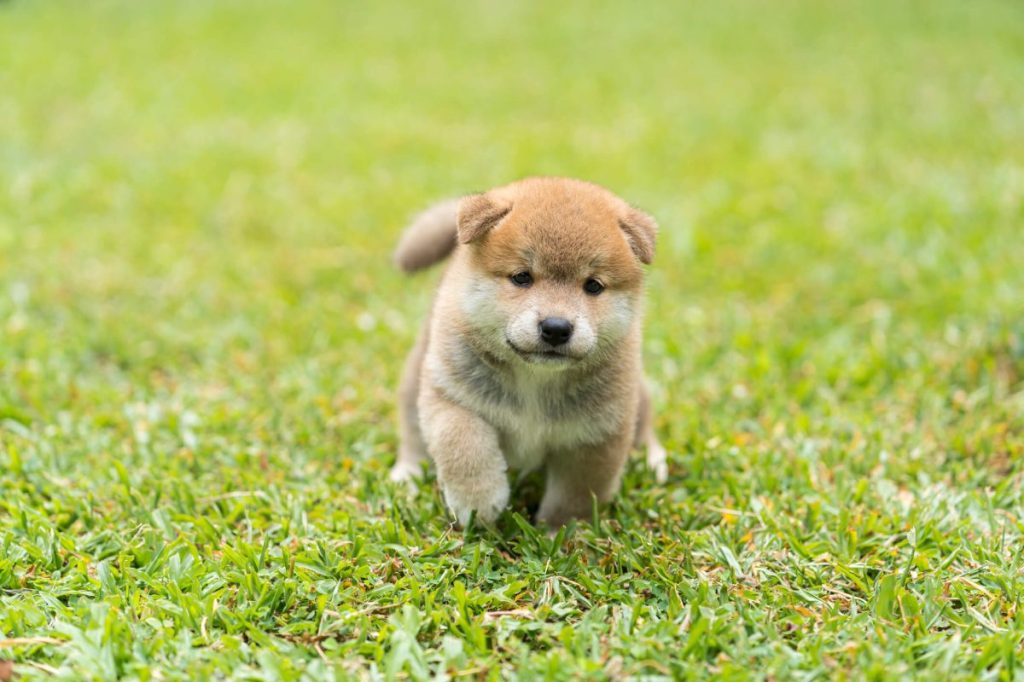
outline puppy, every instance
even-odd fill
[[[656,231],[654,220],[601,187],[578,180],[558,178],[530,178],[480,194],[438,204],[417,217],[401,238],[394,257],[398,266],[411,273],[452,255],[430,314],[407,361],[400,389],[401,446],[390,478],[400,482],[419,474],[425,457],[433,460],[447,507],[464,528],[472,515],[491,523],[508,504],[510,491],[507,470],[525,472],[544,467],[547,481],[537,520],[554,527],[591,513],[592,497],[605,502],[615,494],[630,448],[644,444],[659,483],[667,477],[666,453],[654,434],[641,363],[641,329],[644,265],[653,259]]]

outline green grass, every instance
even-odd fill
[[[630,3],[14,2],[0,3],[0,677],[85,679],[507,678],[1024,678],[1024,5],[1007,1]],[[537,485],[528,483],[496,528],[456,532],[431,484],[409,500],[385,480],[396,446],[394,388],[402,360],[428,304],[437,273],[405,279],[389,267],[389,249],[408,215],[432,201],[532,174],[565,174],[603,183],[657,216],[664,228],[650,282],[646,355],[673,474],[660,488],[636,457],[618,501],[567,536],[548,539],[527,524]]]

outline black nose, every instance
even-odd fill
[[[561,345],[567,342],[572,335],[573,327],[572,323],[565,318],[555,317],[543,319],[539,324],[542,339],[549,344],[553,346]]]

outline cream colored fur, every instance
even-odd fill
[[[524,472],[544,467],[547,482],[537,519],[554,527],[590,514],[592,496],[603,502],[614,496],[630,448],[647,446],[647,460],[660,482],[667,477],[666,453],[652,429],[650,402],[644,386],[641,363],[642,267],[654,257],[654,221],[600,187],[574,180],[539,177],[433,207],[412,222],[396,250],[395,261],[406,270],[422,269],[452,253],[429,317],[406,364],[400,391],[401,447],[391,478],[408,481],[422,470],[422,461],[432,459],[446,504],[463,527],[474,512],[479,520],[492,522],[509,503],[508,469]],[[573,324],[572,337],[554,348],[538,332],[541,319],[561,317]],[[605,290],[594,296],[581,288],[589,278],[608,282]],[[530,271],[534,280],[525,288],[509,280],[519,270]]]

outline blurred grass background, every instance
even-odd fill
[[[383,482],[395,446],[393,387],[437,276],[400,277],[389,265],[389,250],[409,214],[439,198],[485,189],[526,175],[558,173],[599,182],[655,215],[663,226],[651,276],[647,344],[660,430],[672,453],[673,481],[664,490],[633,470],[611,521],[649,533],[624,543],[655,543],[683,572],[655,589],[665,607],[646,620],[673,622],[670,582],[677,595],[700,574],[702,547],[722,541],[753,563],[789,547],[776,577],[819,554],[848,554],[852,599],[878,605],[877,581],[907,564],[905,530],[934,532],[932,567],[954,554],[937,578],[952,613],[981,612],[998,636],[989,673],[1019,653],[1019,581],[999,552],[1020,549],[1022,376],[1024,376],[1024,5],[987,1],[717,3],[8,2],[0,4],[0,638],[56,632],[54,622],[75,622],[87,634],[91,608],[130,613],[126,632],[97,639],[115,674],[172,671],[169,652],[184,632],[207,643],[245,631],[255,648],[219,658],[214,648],[181,659],[181,669],[269,675],[275,655],[297,670],[316,657],[310,640],[284,639],[283,620],[306,617],[296,603],[270,608],[254,596],[251,629],[224,621],[200,637],[199,625],[171,609],[161,615],[157,587],[138,587],[138,569],[171,538],[190,538],[197,581],[223,568],[211,546],[341,542],[354,527],[378,548],[351,559],[355,567],[377,566],[393,545],[415,545],[445,534],[437,498],[428,492],[406,507]],[[625,673],[664,673],[644,657],[664,657],[671,676],[732,654],[737,666],[792,665],[794,671],[876,664],[881,675],[933,666],[919,652],[959,631],[947,670],[969,671],[987,645],[972,615],[896,644],[872,633],[874,623],[840,612],[812,646],[793,654],[745,644],[738,624],[683,652],[673,645],[694,619],[642,650],[630,634],[610,648]],[[507,651],[488,654],[489,640],[459,665],[508,673],[514,661],[537,672],[544,656],[586,673],[585,659],[543,628]],[[458,558],[434,564],[444,593],[458,574],[474,590],[522,576],[520,529],[507,524],[511,556],[505,565],[493,543],[451,539],[453,556],[487,554],[502,565],[476,588]],[[388,612],[363,614],[380,648],[338,637],[350,667],[325,667],[362,675],[368,662],[411,675],[411,663],[382,663],[395,631]],[[12,650],[14,656],[70,675],[86,675],[87,649],[44,645]],[[415,589],[400,583],[393,593],[374,593],[376,578],[346,576],[358,594],[327,591],[332,609],[356,603],[416,603]],[[738,618],[769,641],[784,626],[773,599],[752,598]],[[947,597],[957,570],[994,572],[973,600]],[[419,632],[431,666],[447,616]],[[95,565],[124,558],[109,584],[95,578]],[[737,607],[723,574],[716,606]],[[952,512],[924,514],[917,505],[947,501]],[[857,526],[874,509],[893,525]],[[524,579],[534,595],[547,578],[543,571]],[[768,499],[779,516],[769,523],[758,500]],[[729,563],[711,551],[704,569]],[[253,490],[269,498],[218,497]],[[610,637],[599,623],[578,630]]]

